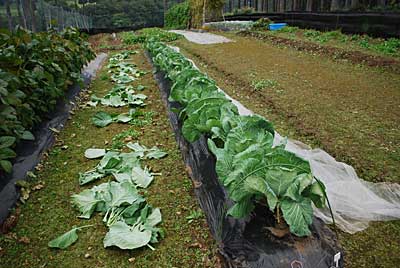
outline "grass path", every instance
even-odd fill
[[[371,181],[385,181],[400,182],[400,146],[400,76],[376,69],[353,65],[346,62],[333,61],[323,57],[300,52],[289,48],[279,48],[261,41],[225,34],[236,41],[232,43],[202,46],[181,40],[176,43],[187,56],[195,61],[202,71],[207,73],[230,95],[255,112],[266,117],[273,122],[277,131],[283,135],[299,140],[312,146],[324,149],[339,160],[354,166],[361,177]],[[396,267],[400,261],[400,221],[374,223],[366,230],[353,235],[340,233],[340,241],[345,250],[346,267],[354,268],[365,267]]]
[[[100,106],[76,109],[65,128],[58,136],[58,141],[36,173],[37,178],[30,182],[31,187],[43,185],[42,189],[32,192],[27,202],[18,209],[19,219],[17,226],[8,234],[0,237],[0,267],[123,267],[171,267],[218,267],[215,250],[216,246],[210,236],[205,219],[200,212],[190,224],[186,217],[193,215],[200,210],[193,194],[191,182],[185,173],[184,165],[169,124],[165,109],[160,97],[158,88],[152,76],[151,67],[140,49],[140,53],[132,56],[133,62],[137,64],[138,68],[147,72],[135,85],[142,84],[147,88],[142,92],[148,96],[147,105],[143,110],[145,115],[143,119],[152,120],[147,124],[131,126],[127,124],[113,124],[104,128],[96,128],[89,120],[97,111],[126,112],[129,108],[112,108]],[[168,153],[167,157],[160,160],[152,160],[143,164],[150,166],[156,172],[161,172],[163,176],[158,176],[144,194],[150,204],[161,209],[163,221],[160,226],[165,229],[166,237],[159,244],[155,244],[155,252],[147,248],[135,250],[104,249],[102,241],[107,230],[99,214],[87,221],[77,219],[78,212],[71,206],[70,196],[88,187],[78,187],[78,173],[89,170],[96,165],[97,160],[89,160],[84,157],[84,151],[88,148],[111,148],[114,135],[130,129],[134,130],[140,135],[132,140],[150,147],[155,145]],[[79,241],[66,250],[52,250],[47,247],[48,241],[68,230],[74,225],[82,226],[88,224],[94,224],[96,228],[88,228],[79,233]],[[107,69],[103,67],[96,79],[91,85],[89,93],[102,96],[113,86],[108,78]],[[82,105],[87,99],[88,95],[82,95]],[[98,184],[111,179],[107,177],[94,184]]]

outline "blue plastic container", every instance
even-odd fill
[[[276,30],[282,29],[283,27],[287,26],[287,23],[272,23],[270,24],[269,25],[269,30],[273,31]]]

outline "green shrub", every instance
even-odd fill
[[[261,18],[255,22],[252,27],[255,30],[268,30],[270,22],[271,23],[273,23],[273,21],[268,18]]]
[[[13,148],[22,139],[34,140],[30,130],[52,111],[55,107],[57,100],[64,96],[65,92],[69,85],[81,81],[81,69],[87,62],[95,57],[88,44],[81,36],[77,30],[71,28],[58,33],[52,31],[48,32],[33,33],[20,28],[13,33],[2,31],[0,38],[0,91],[0,171],[10,172],[12,167],[11,161],[16,155]]]
[[[190,20],[190,12],[189,3],[190,2],[186,1],[185,2],[175,5],[169,9],[168,10],[165,15],[164,23],[164,27],[171,29],[184,29],[188,28]]]
[[[143,43],[145,42],[150,38],[154,38],[160,41],[165,42],[169,42],[174,41],[181,37],[181,35],[171,32],[169,32],[159,28],[146,28],[136,32],[123,32],[121,35],[122,40],[124,44],[131,45],[139,43]]]

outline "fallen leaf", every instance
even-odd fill
[[[31,189],[36,191],[41,189],[44,188],[44,184],[42,183],[40,183],[32,187],[33,188]]]
[[[30,239],[28,237],[24,236],[25,237],[21,237],[18,241],[21,243],[25,244],[29,244],[30,243]]]

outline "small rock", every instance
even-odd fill
[[[87,259],[91,257],[92,256],[88,253],[87,253],[83,256]]]
[[[134,257],[130,258],[127,260],[131,263],[132,263],[136,260],[135,259]]]

